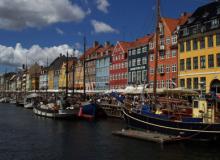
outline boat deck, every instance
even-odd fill
[[[186,140],[187,139],[180,138],[182,137],[172,136],[168,135],[155,132],[147,131],[148,132],[144,131],[141,131],[129,129],[128,130],[123,129],[120,131],[116,131],[111,133],[116,136],[127,137],[137,139],[153,142],[159,143],[161,144],[174,142]]]

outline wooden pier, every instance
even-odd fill
[[[123,118],[122,107],[122,106],[115,105],[111,104],[103,103],[101,104],[99,104],[103,110],[104,110],[108,117],[119,118]]]
[[[180,137],[172,136],[164,134],[148,131],[141,131],[129,129],[128,130],[124,129],[120,130],[122,131],[116,131],[111,133],[116,136],[127,137],[137,139],[153,142],[159,143],[161,144],[174,142],[186,140],[186,139]]]

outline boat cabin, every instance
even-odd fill
[[[203,120],[203,122],[208,123],[214,123],[215,121],[215,108],[213,104],[213,103],[210,102],[205,99],[197,99],[193,100],[193,107],[192,105],[193,109],[192,111],[193,115],[192,113],[193,118],[202,118]]]

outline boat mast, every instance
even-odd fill
[[[46,81],[46,101],[48,98],[48,86],[49,88],[48,83],[48,70],[49,72],[48,63],[48,58],[47,56],[47,60],[46,71],[46,76],[47,74]],[[44,72],[44,74],[45,74],[45,73]]]
[[[156,9],[157,11],[156,26],[156,37],[155,42],[156,40],[155,48],[156,46],[155,53],[155,61],[154,76],[153,92],[154,100],[154,104],[156,104],[156,100],[157,88],[157,76],[158,62],[159,46],[159,35],[160,27],[159,29],[160,15],[160,0],[157,0],[157,5]]]
[[[72,80],[73,86],[73,91],[72,96],[74,96],[75,92],[75,65],[76,65],[73,59],[72,70],[73,75],[71,76],[73,76]],[[75,49],[73,49],[74,54],[73,52],[74,55],[74,59],[75,57]],[[77,64],[77,61],[76,62]]]
[[[85,79],[86,81],[85,69],[86,65],[84,64],[86,64],[85,60],[86,60],[85,56],[87,55],[85,55],[86,51],[86,38],[84,35],[84,49],[83,62],[83,83],[84,97],[84,101],[86,98],[86,92]]]
[[[67,52],[66,65],[66,99],[68,96],[68,50]]]

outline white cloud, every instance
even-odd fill
[[[73,47],[76,49],[81,49],[81,44],[78,42],[76,42]]]
[[[65,54],[66,54],[67,50],[69,53],[69,55],[73,54],[73,48],[68,45],[65,44],[58,46],[47,47],[43,48],[38,45],[34,45],[28,49],[21,47],[23,46],[19,43],[17,43],[15,47],[9,47],[1,45],[0,46],[0,64],[6,65],[17,66],[21,66],[21,65],[26,63],[26,58],[27,56],[27,61],[29,65],[35,63],[33,62],[37,62],[41,65],[46,65],[47,58],[48,56],[48,61],[51,63],[54,59],[60,55],[60,53]],[[76,50],[75,53],[76,56],[78,56],[82,53],[78,50]]]
[[[61,35],[65,34],[64,33],[64,31],[59,28],[56,28],[56,32]]]
[[[105,13],[108,13],[108,7],[110,6],[110,2],[109,4],[108,0],[97,0],[96,2],[98,10],[99,10]]]
[[[76,22],[80,21],[86,17],[87,13],[81,7],[76,4],[74,4],[69,0],[1,0],[0,3],[0,29],[17,30],[19,30],[28,27],[34,27],[38,28],[44,26],[60,22],[69,22],[71,21]]]
[[[98,21],[96,20],[92,20],[91,23],[94,29],[95,33],[118,33],[120,32],[109,25],[103,22]]]

